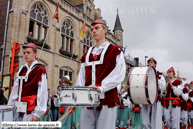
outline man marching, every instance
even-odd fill
[[[181,83],[183,82],[179,79],[175,78],[175,73],[173,67],[169,68],[171,69],[168,69],[167,73],[170,78],[169,77],[170,82],[169,82],[167,87],[166,90],[165,105],[164,111],[165,123],[165,129],[169,128],[174,129],[179,129],[180,127],[180,99],[179,97],[182,93],[182,88]]]
[[[36,45],[32,43],[28,43],[27,45],[23,45],[23,51],[24,57],[27,63],[22,66],[17,74],[17,79],[15,80],[9,100],[8,105],[12,105],[16,106],[17,110],[16,114],[15,115],[15,121],[38,121],[41,116],[44,115],[47,109],[47,103],[48,97],[47,84],[46,71],[44,67],[40,64],[38,62],[35,58],[37,54],[37,50]]]
[[[107,33],[107,29],[105,23],[100,19],[98,19],[91,24],[91,28],[92,34],[96,42],[96,46],[91,48],[82,56],[81,61],[81,66],[78,78],[77,79],[76,86],[85,86],[98,88],[100,93],[100,104],[98,107],[90,108],[83,107],[81,111],[81,115],[80,126],[81,129],[114,129],[117,116],[117,109],[118,97],[117,86],[121,84],[125,77],[126,68],[123,53],[119,46],[112,45],[105,41],[105,34]],[[69,111],[73,110],[69,107]]]
[[[166,82],[164,77],[161,73],[157,71],[157,75],[158,83],[158,98],[157,102],[153,105],[152,106],[146,105],[142,105],[142,117],[144,129],[162,129],[162,113],[161,96],[161,92],[165,91],[166,89]],[[152,56],[147,62],[148,64],[148,66],[152,66],[152,67],[156,68],[157,62]]]
[[[180,129],[186,129],[187,122],[188,120],[188,116],[187,109],[188,109],[187,105],[187,101],[189,96],[188,97],[189,89],[189,85],[187,82],[184,86],[183,91],[182,89],[182,93],[180,97],[181,101],[181,107],[180,122],[181,120],[180,125]]]

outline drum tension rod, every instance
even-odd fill
[[[93,101],[93,99],[91,93],[89,93],[88,96],[91,101]]]
[[[89,100],[93,101],[93,100],[92,96],[90,92],[90,88],[88,90],[89,92],[88,96]]]
[[[72,95],[72,100],[73,98],[76,102],[77,98],[77,97],[75,93],[74,92],[73,90]]]
[[[95,102],[98,102],[99,98],[99,95],[95,94]]]

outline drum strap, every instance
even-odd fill
[[[92,83],[94,86],[96,82],[96,78],[95,74],[96,70],[95,71],[96,65],[98,65],[103,64],[104,56],[110,44],[108,43],[106,43],[106,45],[103,50],[99,61],[97,61],[89,62],[89,57],[93,48],[94,47],[90,47],[86,56],[86,66],[92,66]]]

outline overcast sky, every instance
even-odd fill
[[[124,47],[127,45],[125,56],[129,54],[133,57],[139,57],[140,62],[145,65],[145,56],[153,57],[158,61],[157,68],[158,71],[166,72],[172,65],[175,71],[180,71],[180,76],[186,78],[187,80],[182,82],[185,83],[190,82],[193,78],[193,57],[192,59],[193,51],[193,4],[193,0],[129,0],[94,0],[95,7],[101,9],[103,19],[106,20],[108,26],[113,30],[117,13],[117,7],[119,10],[119,16],[121,21],[122,27],[124,30],[123,37],[124,35],[123,41]]]

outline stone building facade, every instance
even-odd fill
[[[5,55],[4,68],[3,74],[9,73],[9,68],[11,51],[11,47],[13,42],[18,42],[21,46],[29,42],[36,42],[38,48],[37,57],[39,56],[42,42],[45,40],[46,34],[49,30],[48,36],[47,34],[46,44],[41,54],[39,61],[45,65],[47,71],[48,79],[48,86],[52,91],[56,91],[56,89],[59,84],[60,78],[67,74],[70,75],[71,81],[75,84],[79,72],[80,66],[80,58],[82,57],[83,53],[87,51],[89,47],[94,46],[95,42],[91,34],[91,23],[95,20],[99,18],[103,19],[105,23],[106,21],[102,18],[100,9],[95,9],[94,0],[60,0],[59,10],[59,24],[55,19],[52,21],[58,0],[11,0],[11,7],[9,13],[8,29]],[[110,43],[114,44],[116,41],[116,44],[123,48],[123,30],[121,26],[119,17],[115,20],[115,27],[112,33],[108,27],[108,32],[106,36],[106,40]],[[79,33],[82,26],[86,17],[86,39],[82,40],[79,39]],[[23,52],[20,48],[20,66],[26,63],[23,57]],[[70,58],[72,53],[74,54],[71,61]],[[4,23],[0,22],[0,27]]]
[[[1,9],[0,14],[0,67],[1,65],[2,54],[3,46],[4,36],[5,26],[6,22],[5,24],[6,20],[6,16],[7,12],[8,2],[7,0],[1,0],[0,9]]]

